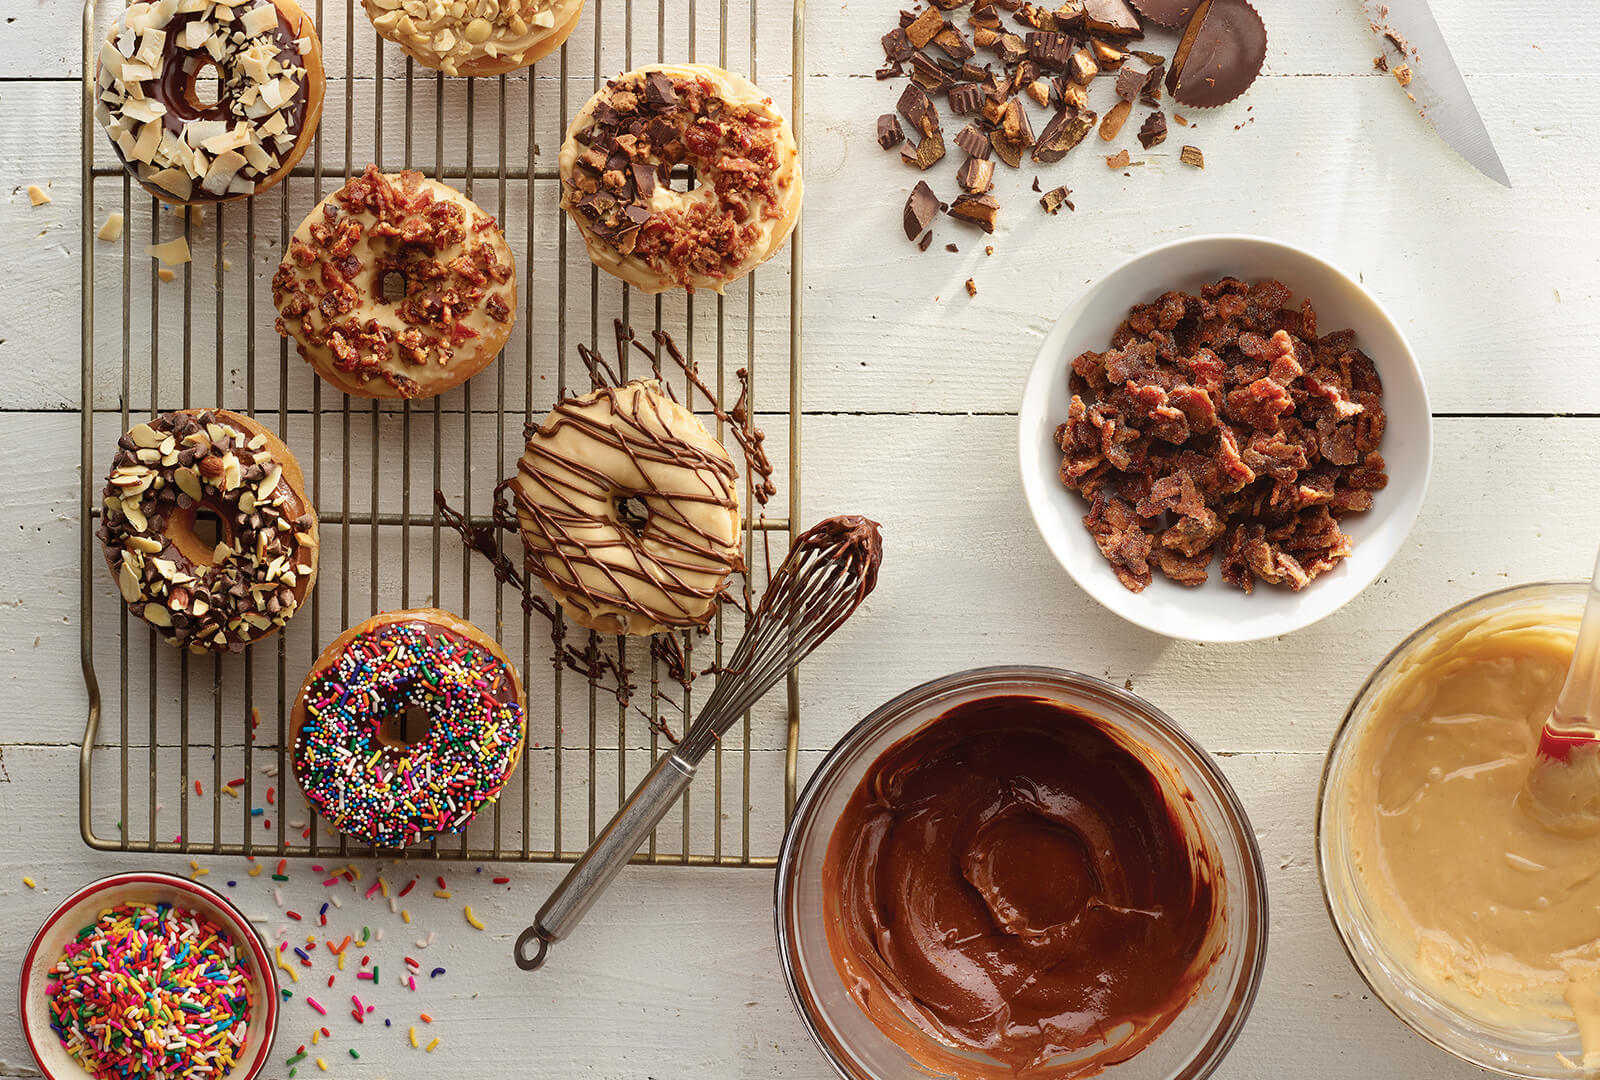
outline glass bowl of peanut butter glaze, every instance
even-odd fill
[[[823,760],[799,800],[778,859],[775,916],[781,963],[798,1012],[834,1069],[847,1080],[916,1076],[987,1080],[1024,1076],[1034,1080],[1198,1080],[1214,1071],[1242,1029],[1260,981],[1268,924],[1264,872],[1248,816],[1212,757],[1150,703],[1099,679],[1044,667],[994,667],[959,673],[915,687],[876,710],[847,734]]]
[[[1446,611],[1399,644],[1369,677],[1350,706],[1330,748],[1319,796],[1317,862],[1328,910],[1352,962],[1377,997],[1418,1035],[1470,1064],[1513,1077],[1558,1078],[1593,1076],[1600,1067],[1600,749],[1579,751],[1556,765],[1537,756],[1539,732],[1558,694],[1573,651],[1587,583],[1540,583],[1492,592]]]

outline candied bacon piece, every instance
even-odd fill
[[[1293,399],[1282,385],[1268,378],[1262,377],[1239,389],[1230,392],[1227,396],[1225,410],[1229,418],[1245,423],[1259,430],[1275,430],[1279,424],[1279,417],[1293,409]]]
[[[1143,591],[1153,580],[1148,561],[1153,544],[1152,538],[1144,530],[1128,503],[1119,497],[1096,496],[1084,521],[1102,554],[1111,564],[1114,572],[1124,586],[1135,592]]]
[[[1178,584],[1188,587],[1193,587],[1204,583],[1208,578],[1208,568],[1212,557],[1210,549],[1190,557],[1170,548],[1160,547],[1154,551],[1154,563],[1163,575]]]

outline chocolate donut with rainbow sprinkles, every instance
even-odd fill
[[[403,848],[441,833],[460,833],[484,805],[492,804],[518,764],[525,742],[524,690],[515,668],[496,641],[467,621],[435,608],[382,613],[346,631],[321,654],[302,686],[291,715],[292,770],[312,807],[352,840],[388,848]]]

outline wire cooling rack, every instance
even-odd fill
[[[407,851],[411,857],[466,860],[574,861],[710,689],[711,673],[682,686],[644,640],[605,639],[525,613],[518,594],[442,525],[432,494],[439,489],[475,526],[490,524],[491,491],[515,470],[524,422],[542,417],[564,390],[589,388],[575,348],[583,342],[608,354],[613,319],[672,334],[725,405],[738,394],[737,369],[749,370],[751,407],[774,459],[779,491],[762,512],[745,477],[745,610],[794,535],[799,489],[801,235],[797,228],[784,253],[721,295],[642,297],[593,268],[562,210],[555,161],[567,120],[608,75],[651,61],[703,61],[747,73],[780,102],[787,82],[790,119],[803,146],[803,0],[793,0],[775,29],[758,28],[757,0],[590,0],[574,38],[534,68],[491,79],[450,79],[415,64],[377,36],[354,0],[302,0],[321,33],[329,87],[316,144],[290,177],[259,197],[186,215],[153,199],[127,177],[93,116],[96,55],[115,11],[84,6],[82,348],[82,663],[90,703],[80,758],[80,832],[91,848],[139,852],[322,857],[390,853],[351,844],[313,814],[290,776],[285,735],[292,700],[314,657],[344,628],[379,610],[432,605],[452,610],[496,634],[528,685],[529,749],[500,799],[465,831]],[[454,185],[496,216],[518,259],[520,311],[503,355],[478,377],[430,402],[367,402],[330,391],[274,332],[270,277],[301,218],[370,160],[388,172],[410,167]],[[319,585],[284,631],[235,656],[194,656],[166,645],[124,609],[95,539],[103,482],[119,433],[165,409],[214,405],[254,415],[279,433],[301,460],[323,526]],[[702,779],[634,860],[669,865],[771,867],[796,791],[798,685],[791,674],[785,699],[772,695],[722,742]],[[690,671],[716,667],[743,627],[739,605],[726,605],[706,636],[680,638]],[[557,660],[562,646],[629,671],[636,690],[623,701],[614,674],[592,675]],[[184,236],[192,261],[164,271],[145,247]],[[96,238],[109,214],[124,216],[120,239]],[[679,400],[693,401],[689,385],[665,366]],[[721,438],[727,434],[702,399],[693,404]],[[520,541],[502,534],[508,555],[520,565]]]

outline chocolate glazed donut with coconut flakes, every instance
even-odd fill
[[[125,165],[146,190],[160,199],[188,204],[223,201],[260,193],[284,178],[308,149],[320,121],[325,85],[320,42],[312,20],[291,0],[161,0],[132,4],[112,26],[98,58],[96,115]],[[214,104],[200,101],[196,84],[208,69],[215,69],[219,94]]]
[[[729,455],[690,411],[668,397],[654,380],[605,387],[558,403],[542,426],[530,426],[512,489],[529,572],[543,581],[574,622],[599,632],[640,635],[706,625],[733,571],[742,569],[737,469]]]

